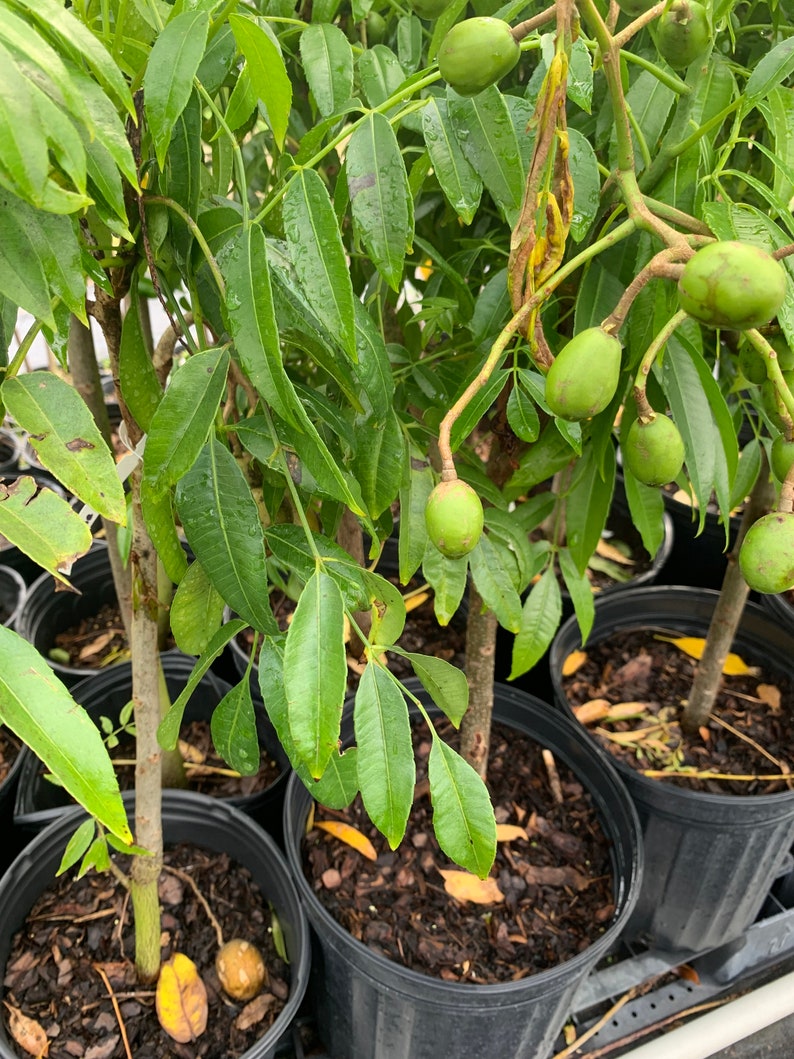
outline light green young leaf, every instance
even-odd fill
[[[229,606],[249,624],[262,633],[275,633],[277,627],[270,607],[263,530],[257,506],[243,473],[230,451],[213,437],[204,447],[192,467],[179,482],[176,493],[176,507],[189,544],[215,588]]]
[[[465,673],[444,659],[429,655],[406,652],[405,656],[409,659],[416,675],[436,705],[457,729],[469,705],[469,686]]]
[[[59,866],[56,875],[61,875],[80,860],[89,848],[94,838],[96,830],[96,821],[90,817],[79,826],[69,839]]]
[[[92,540],[90,529],[68,502],[46,487],[37,492],[38,485],[32,477],[24,476],[6,483],[0,482],[0,533],[43,568],[64,584],[70,583],[60,570],[70,568],[73,562],[89,550]]]
[[[339,740],[341,713],[346,690],[347,669],[344,644],[344,606],[341,594],[334,580],[322,570],[317,570],[303,588],[287,634],[284,655],[284,682],[289,711],[289,726],[296,752],[314,778],[320,778]]]
[[[433,165],[434,172],[444,193],[452,207],[466,224],[471,223],[479,205],[482,193],[482,182],[464,155],[450,121],[447,102],[443,97],[432,96],[422,111],[423,136]]]
[[[143,80],[144,104],[159,166],[164,169],[172,133],[177,121],[188,103],[193,89],[193,81],[204,54],[209,28],[209,17],[207,11],[193,10],[184,12],[170,19],[155,41],[150,54]]]
[[[510,562],[509,553],[492,543],[487,536],[483,536],[469,555],[469,561],[472,579],[485,605],[494,612],[500,624],[510,632],[517,632],[521,626],[522,616],[522,604],[509,570],[503,562],[504,557]]]
[[[132,840],[114,769],[98,729],[83,708],[76,703],[69,692],[32,645],[4,626],[0,626],[0,720],[28,746],[70,795],[109,830],[125,841]]]
[[[176,483],[193,465],[206,441],[215,419],[225,390],[229,361],[228,350],[213,349],[194,354],[175,372],[151,420],[144,459],[144,478],[154,494],[163,493]]]
[[[353,55],[350,43],[340,28],[332,23],[316,23],[308,26],[301,35],[299,45],[305,76],[320,114],[326,117],[338,113],[343,104],[351,97],[353,89]]]
[[[105,517],[123,526],[126,522],[126,507],[123,488],[119,479],[115,461],[85,403],[73,387],[49,371],[39,371],[6,380],[2,391],[6,406],[19,425],[31,435],[31,442],[40,460],[66,488]]]
[[[460,866],[482,878],[487,876],[494,861],[496,850],[496,826],[493,809],[486,786],[476,771],[458,754],[434,734],[429,758],[428,777],[433,810],[434,830],[441,849]]]
[[[529,592],[524,604],[521,627],[514,641],[511,672],[509,679],[514,679],[528,671],[542,658],[550,644],[559,626],[562,613],[561,593],[553,566],[549,566]]]
[[[240,50],[246,59],[252,86],[267,110],[268,121],[279,150],[283,149],[292,102],[292,85],[286,70],[283,58],[277,46],[265,30],[255,20],[233,13],[228,19]]]
[[[443,626],[448,624],[459,608],[467,585],[468,561],[466,557],[459,559],[447,559],[434,545],[428,542],[422,565],[423,575],[434,591],[434,607],[437,620]]]
[[[400,689],[385,669],[376,662],[370,662],[365,669],[356,693],[354,718],[355,732],[358,749],[358,781],[364,805],[371,820],[387,839],[391,848],[395,849],[403,837],[413,800],[416,773],[407,706]]]
[[[211,639],[221,625],[224,607],[224,601],[212,584],[200,563],[194,561],[188,567],[175,592],[170,609],[170,625],[178,648],[186,654],[200,655]]]
[[[234,769],[242,775],[253,775],[257,773],[260,763],[260,751],[256,725],[256,720],[248,674],[225,695],[214,709],[211,720],[211,732],[214,745],[225,761]]]

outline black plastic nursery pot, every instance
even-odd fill
[[[707,512],[703,530],[698,532],[698,514],[691,506],[662,491],[666,511],[673,521],[673,549],[658,580],[669,585],[692,585],[698,587],[717,589],[721,586],[727,565],[727,557],[736,538],[741,520],[736,516],[730,517],[728,539],[726,543],[725,526],[714,512]]]
[[[626,937],[645,941],[658,948],[689,953],[702,952],[741,936],[758,914],[794,839],[794,791],[747,797],[692,791],[644,776],[618,761],[617,768],[638,810],[643,830],[645,872],[640,897],[626,929]],[[684,635],[705,636],[718,595],[714,590],[675,586],[655,586],[622,596],[597,600],[595,622],[588,643],[597,643],[620,631],[650,627],[672,630]],[[732,649],[746,659],[761,658],[772,667],[791,673],[791,635],[756,605],[748,602]],[[571,716],[561,677],[563,661],[582,645],[575,619],[560,628],[551,650],[551,672],[557,703]]]
[[[74,803],[62,788],[44,778],[42,762],[27,748],[23,748],[20,756],[23,760],[16,795],[14,818],[17,828],[29,833],[36,833],[64,814]],[[252,794],[212,799],[233,805],[252,817],[275,837],[280,838],[284,793],[290,769],[287,758],[264,711],[259,709],[256,716],[259,741],[280,769],[277,779],[263,790]],[[72,687],[71,691],[76,701],[83,705],[98,726],[102,716],[109,718],[116,727],[122,709],[131,700],[132,674],[131,663],[127,662],[99,671]],[[188,701],[184,715],[184,722],[209,721],[214,709],[231,687],[209,671],[203,677]],[[195,659],[191,657],[174,652],[160,656],[171,701],[182,691],[192,671]]]
[[[288,867],[274,840],[246,815],[234,807],[206,796],[189,792],[165,791],[163,797],[164,840],[166,844],[192,842],[203,849],[228,854],[249,871],[271,905],[282,929],[291,974],[290,991],[285,1007],[271,1027],[240,1059],[272,1059],[282,1037],[289,1028],[299,1008],[308,983],[310,959],[308,926]],[[13,935],[22,925],[32,905],[53,879],[67,842],[84,816],[80,809],[73,808],[37,836],[14,861],[0,881],[0,968],[5,969]],[[19,1059],[19,1054],[12,1045],[0,1019],[0,1059]],[[114,929],[112,921],[107,921],[107,930]],[[125,795],[129,807],[133,799]]]
[[[612,852],[616,909],[612,921],[594,943],[565,963],[515,982],[486,985],[449,982],[410,970],[369,949],[338,924],[317,899],[303,873],[301,846],[312,801],[310,794],[295,774],[289,782],[285,802],[285,847],[315,937],[311,994],[321,1037],[333,1059],[470,1059],[543,1059],[549,1054],[570,1010],[573,995],[592,967],[616,942],[635,903],[642,873],[642,855],[638,819],[624,788],[605,755],[592,744],[577,725],[545,703],[509,686],[495,685],[495,719],[526,733],[553,751],[558,760],[572,768],[593,799]],[[429,695],[412,686],[424,703],[430,704]]]
[[[0,565],[0,623],[7,627],[14,628],[27,593],[27,586],[21,574],[15,568]]]

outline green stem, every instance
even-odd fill
[[[777,398],[781,402],[792,421],[794,421],[794,399],[783,375],[778,359],[777,353],[763,335],[757,329],[752,329],[745,332],[747,338],[754,348],[763,359],[766,365],[767,377],[774,386]]]
[[[228,125],[223,114],[221,113],[214,100],[198,80],[194,79],[194,85],[231,143],[237,177],[242,213],[243,226],[247,228],[250,223],[246,173],[245,165],[240,146],[233,132]]]
[[[685,95],[691,93],[691,87],[672,72],[661,69],[654,63],[643,56],[625,50],[622,55],[626,60],[635,64],[650,73],[661,83],[679,95]]]
[[[645,398],[648,378],[654,362],[674,332],[687,318],[687,314],[683,309],[675,313],[654,338],[643,356],[636,374],[634,385],[634,395],[639,405]]]
[[[43,326],[42,322],[37,320],[33,323],[20,343],[16,352],[11,362],[4,370],[5,378],[15,377],[21,369],[35,339],[41,331]]]
[[[162,195],[146,195],[143,203],[155,203],[164,205],[173,211],[184,221],[203,253],[217,285],[222,299],[225,299],[225,282],[215,259],[205,238],[198,225],[182,206],[174,200]]]

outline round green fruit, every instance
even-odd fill
[[[780,434],[775,437],[770,450],[770,465],[775,476],[780,482],[784,481],[794,462],[794,441],[787,441],[784,435]]]
[[[411,0],[411,8],[419,17],[428,20],[432,20],[438,18],[446,9],[449,6],[450,0]]]
[[[383,15],[375,11],[371,11],[367,16],[365,21],[367,42],[370,46],[380,43],[384,40],[387,30],[387,24]]]
[[[620,8],[624,13],[632,18],[635,18],[647,11],[654,5],[655,0],[618,0]]]
[[[783,266],[760,247],[737,241],[712,242],[696,252],[685,265],[678,284],[680,306],[690,315],[707,326],[739,330],[761,327],[769,322],[781,308],[786,295],[786,274]]]
[[[637,419],[631,424],[622,448],[624,466],[641,482],[650,486],[664,485],[676,478],[683,465],[685,453],[682,437],[672,420],[665,415],[657,414],[647,422]]]
[[[794,587],[794,513],[774,512],[764,516],[751,526],[740,548],[739,563],[744,578],[751,589],[766,594],[778,594]]]
[[[520,48],[513,36],[509,24],[501,19],[483,16],[470,18],[454,25],[442,41],[438,54],[438,64],[441,75],[455,92],[463,96],[475,95],[498,81],[513,69],[520,56]]]
[[[468,484],[458,479],[450,481],[442,481],[430,492],[425,509],[425,521],[429,538],[438,550],[447,558],[456,559],[467,555],[478,543],[483,530],[483,508],[478,495]]]
[[[556,356],[546,377],[545,399],[548,406],[555,415],[568,420],[582,420],[596,415],[609,405],[616,392],[620,374],[621,346],[619,339],[598,327],[591,327],[577,334]]]
[[[707,11],[703,5],[696,0],[674,0],[673,4],[661,15],[657,24],[656,45],[660,54],[674,70],[683,70],[704,53],[711,39],[711,33]]]

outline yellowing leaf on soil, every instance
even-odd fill
[[[518,825],[504,824],[497,824],[496,833],[497,842],[509,842],[522,839],[526,840],[528,836],[526,830]]]
[[[657,633],[656,639],[671,643],[692,658],[698,660],[702,657],[706,642],[704,638],[694,637],[670,638]],[[727,656],[722,671],[724,675],[733,676],[745,676],[757,673],[757,669],[749,666],[739,655],[731,652]]]
[[[429,599],[431,598],[431,592],[427,591],[420,591],[405,598],[405,607],[406,613],[410,613],[413,610],[419,607]]]
[[[444,888],[449,895],[459,900],[483,904],[499,903],[505,899],[494,878],[489,877],[483,880],[471,873],[459,870],[447,870],[439,869],[440,873],[444,879]]]
[[[573,712],[579,722],[584,725],[593,724],[607,717],[610,713],[611,705],[607,699],[594,699],[586,702],[574,708]]]
[[[638,701],[628,701],[611,705],[605,719],[609,723],[641,716],[647,712],[647,703]]]
[[[777,686],[763,683],[757,686],[756,693],[759,699],[770,707],[773,713],[778,714],[781,708],[781,691]]]
[[[164,1031],[180,1044],[195,1041],[206,1029],[208,1009],[206,988],[193,961],[181,953],[175,953],[161,968],[155,995],[157,1016]]]
[[[9,1013],[8,1027],[15,1042],[27,1053],[41,1059],[49,1054],[49,1040],[43,1027],[35,1020],[23,1014],[19,1009],[4,1001],[6,1007]]]
[[[328,820],[329,821],[315,821],[315,827],[325,831],[354,849],[371,861],[375,861],[377,857],[377,852],[369,839],[355,827],[344,822]]]
[[[600,537],[596,547],[596,552],[601,556],[619,564],[630,566],[634,565],[634,560],[624,554],[621,550]]]
[[[562,666],[562,675],[565,677],[569,676],[576,672],[587,660],[587,653],[581,650],[575,650],[568,655],[565,659]]]

